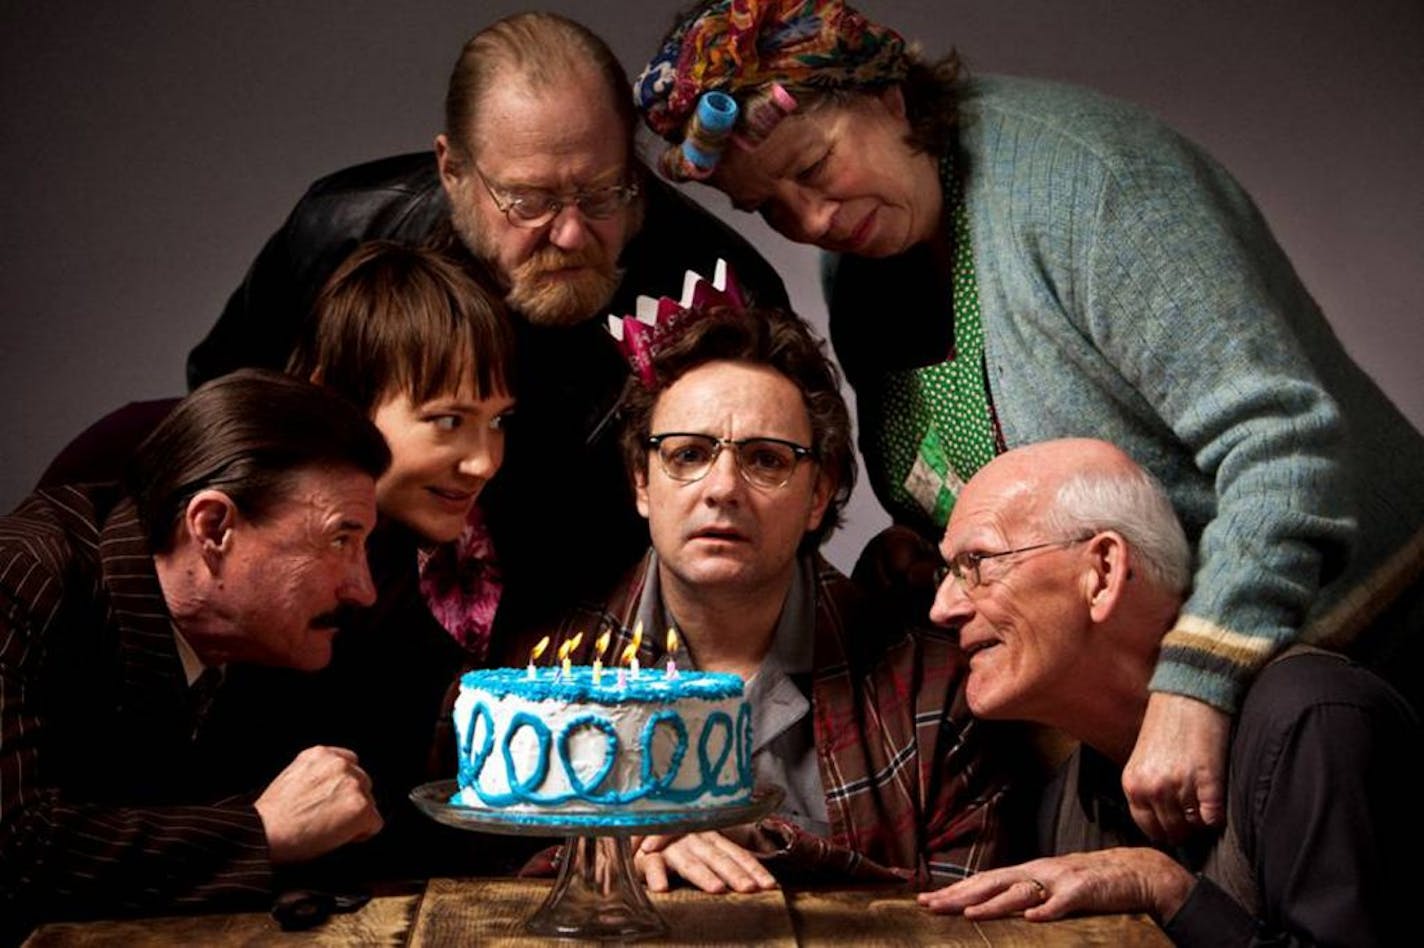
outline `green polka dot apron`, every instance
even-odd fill
[[[968,219],[951,152],[940,161],[940,179],[948,205],[945,215],[954,237],[951,302],[954,324],[953,350],[947,360],[930,366],[887,371],[883,379],[878,447],[887,471],[892,503],[920,511],[943,530],[959,491],[980,467],[1004,450],[1002,435],[997,430],[986,378],[983,334]]]

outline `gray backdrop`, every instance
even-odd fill
[[[259,247],[310,181],[331,170],[381,155],[427,147],[439,125],[445,79],[467,35],[523,5],[509,2],[94,2],[0,0],[0,222],[0,311],[6,323],[0,346],[0,510],[15,505],[56,450],[93,419],[124,401],[180,393],[185,353],[206,331]],[[1213,151],[1250,190],[1346,345],[1417,425],[1424,421],[1424,328],[1417,316],[1423,282],[1424,192],[1419,180],[1424,141],[1424,5],[1417,0],[1228,2],[1015,0],[981,2],[866,0],[861,7],[937,54],[955,45],[974,71],[1024,74],[1072,81],[1138,101]],[[632,71],[639,68],[683,0],[588,3],[549,2],[603,34]],[[697,197],[736,223],[784,274],[799,312],[824,326],[813,251],[790,245],[698,186]],[[851,506],[852,526],[832,543],[832,559],[845,566],[884,517],[863,488]]]

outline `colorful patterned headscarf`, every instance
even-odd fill
[[[909,68],[903,39],[897,32],[873,23],[839,0],[722,0],[700,7],[674,28],[665,43],[634,84],[634,101],[651,129],[672,143],[683,141],[703,93],[715,90],[731,95],[745,108],[747,99],[777,84],[790,89],[876,88],[903,80]]]

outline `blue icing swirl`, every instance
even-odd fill
[[[688,730],[680,715],[670,710],[662,710],[653,715],[645,725],[639,741],[642,754],[641,775],[642,786],[648,795],[665,795],[678,774],[689,744]],[[665,773],[660,776],[654,773],[653,746],[657,728],[661,723],[671,726],[676,734],[676,743]]]
[[[564,768],[574,795],[579,798],[603,802],[613,799],[616,795],[597,796],[594,792],[610,772],[616,759],[618,744],[616,730],[613,724],[605,718],[589,714],[570,720],[560,733],[558,749],[560,760]],[[586,783],[579,777],[569,750],[570,739],[577,729],[586,726],[602,731],[605,736],[605,755],[600,768]]]

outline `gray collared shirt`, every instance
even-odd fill
[[[747,697],[752,710],[753,760],[756,783],[783,787],[786,795],[777,812],[808,832],[825,837],[831,832],[815,745],[810,699],[813,662],[813,627],[815,615],[815,574],[806,558],[798,557],[792,581],[768,652],[755,675],[747,683]],[[662,630],[668,625],[668,614],[661,595],[657,555],[653,552],[635,617],[648,630]],[[697,669],[696,656],[687,647],[684,657],[687,666]]]

